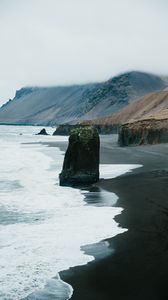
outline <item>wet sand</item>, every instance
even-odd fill
[[[101,163],[122,164],[143,164],[142,168],[135,169],[132,173],[128,173],[122,176],[109,180],[102,180],[96,185],[99,187],[115,193],[119,198],[116,205],[125,208],[121,215],[116,216],[115,220],[123,227],[128,228],[128,231],[111,239],[107,240],[109,244],[109,249],[108,253],[103,253],[104,247],[89,246],[89,248],[85,247],[85,252],[95,256],[95,260],[87,265],[73,268],[60,274],[62,279],[72,285],[74,289],[74,293],[71,299],[76,300],[104,300],[108,299],[123,300],[156,300],[168,299],[168,290],[167,286],[168,280],[168,144],[134,147],[119,148],[116,143],[116,136],[101,136]],[[60,145],[65,151],[65,144]]]

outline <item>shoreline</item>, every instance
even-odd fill
[[[110,163],[143,164],[143,168],[134,169],[131,173],[127,173],[117,178],[101,180],[96,186],[115,193],[119,197],[116,206],[124,209],[121,214],[115,216],[115,221],[123,228],[128,228],[128,231],[101,242],[107,242],[112,253],[107,255],[96,250],[97,245],[89,245],[89,253],[87,246],[81,248],[87,253],[92,255],[96,258],[85,266],[78,266],[59,273],[62,280],[72,285],[74,292],[71,299],[78,300],[101,300],[112,299],[113,296],[116,300],[125,299],[131,300],[140,299],[146,300],[153,299],[168,299],[168,294],[166,284],[168,272],[167,260],[168,258],[168,252],[164,251],[166,244],[166,240],[168,225],[168,205],[167,201],[168,189],[167,185],[168,181],[168,160],[167,156],[168,144],[160,145],[121,148],[116,145],[116,141],[110,141],[110,136],[102,136],[101,157],[101,163]]]
[[[167,205],[168,185],[168,144],[163,144],[121,148],[116,145],[116,135],[110,135],[108,136],[101,136],[101,149],[100,162],[104,164],[142,164],[143,166],[121,176],[113,179],[104,179],[97,183],[93,188],[102,188],[107,191],[115,193],[119,198],[116,206],[124,209],[121,214],[115,216],[115,221],[123,228],[127,228],[128,231],[111,238],[92,245],[87,245],[81,248],[85,253],[94,256],[94,260],[85,265],[74,267],[59,273],[62,280],[72,286],[74,292],[70,299],[79,300],[108,300],[112,298],[119,300],[132,300],[139,299],[143,300],[156,299],[168,299],[168,294],[166,286],[167,282],[168,268],[167,263],[168,255],[166,251],[167,245],[166,241],[168,225],[168,203]],[[53,142],[44,144],[59,147],[61,151],[65,151],[67,144],[66,142]],[[100,243],[105,243],[105,247],[101,247]]]
[[[94,189],[91,185],[91,189],[90,193],[88,193],[89,189],[88,188],[84,189],[79,189],[83,195],[83,201],[87,199],[86,203],[88,200],[88,205],[95,206],[105,206],[103,207],[111,206],[113,205],[108,205],[110,201],[110,204],[114,204],[114,202],[116,202],[114,195],[110,193],[103,191],[99,191],[101,190],[97,187],[95,192],[95,186]],[[91,258],[92,255],[92,260],[94,260],[95,256],[101,258],[111,254],[111,250],[109,251],[108,243],[103,241],[102,242],[99,236],[94,242],[94,238],[92,242],[92,243],[96,243],[94,245],[94,249],[96,249],[96,256],[94,250],[94,257],[92,254],[91,256],[92,246],[91,244],[84,243],[82,247],[81,248],[80,252],[84,252],[88,254]],[[45,141],[39,141],[32,144],[43,144],[46,146],[51,146],[53,149],[54,152],[54,147],[59,147],[60,150],[65,150],[67,142],[63,142],[47,141],[43,140]],[[51,285],[47,283],[43,290],[36,291],[35,293],[31,295],[27,298],[25,299],[28,299],[34,296],[38,299],[40,299],[40,295],[42,295],[44,299],[48,299],[46,294],[48,289]],[[116,234],[115,231],[110,232],[111,230],[110,225],[108,226],[109,230],[109,234],[108,235],[104,235],[104,238],[110,237]],[[92,202],[94,202],[93,197],[97,203],[98,201],[102,201],[102,205],[94,203]],[[69,284],[64,281],[60,277],[60,281],[62,281],[66,284]],[[116,228],[118,233],[122,230]],[[115,213],[113,217],[113,220],[115,215],[118,215]],[[63,151],[61,155],[64,155]],[[109,218],[111,214],[110,212],[109,216]],[[116,225],[117,227],[117,224],[113,221]],[[111,224],[111,221],[108,223]],[[101,232],[101,229],[98,231]],[[55,277],[53,277],[54,281]],[[100,208],[99,211],[100,213]],[[102,238],[103,240],[103,235]]]

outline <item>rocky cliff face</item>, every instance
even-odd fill
[[[96,129],[92,127],[88,127],[82,128],[79,127],[71,131],[68,148],[65,154],[64,162],[62,171],[60,175],[60,185],[65,186],[77,186],[88,185],[98,181],[99,179],[99,152],[100,144],[99,137],[98,133]]]
[[[161,119],[151,118],[149,119],[136,121],[131,123],[123,124],[120,129],[119,138],[119,145],[121,146],[140,145],[151,144],[164,143],[168,143],[168,119]]]

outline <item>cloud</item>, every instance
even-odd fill
[[[16,89],[28,85],[52,85],[77,83],[103,80],[122,72],[135,69],[158,73],[168,74],[168,63],[167,59],[168,47],[167,35],[168,21],[167,15],[168,9],[167,1],[163,0],[142,0],[140,1],[130,0],[38,0],[0,0],[0,35],[1,39],[0,54],[0,100],[2,102],[13,96]]]

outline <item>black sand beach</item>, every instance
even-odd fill
[[[121,215],[116,216],[115,220],[123,227],[128,228],[128,231],[109,240],[109,247],[115,251],[111,254],[103,258],[99,256],[92,262],[84,266],[76,267],[61,273],[61,278],[72,285],[74,289],[73,300],[103,300],[110,299],[121,300],[119,299],[130,300],[155,300],[168,299],[168,291],[167,287],[168,279],[168,154],[168,144],[123,148],[119,148],[116,144],[116,136],[101,136],[101,163],[134,164],[143,164],[143,167],[136,169],[132,172],[111,180],[101,180],[98,184],[98,186],[109,191],[116,193],[119,198],[117,202],[117,206],[125,208]],[[96,247],[90,248],[89,253],[96,257]],[[66,146],[62,144],[62,151]]]

